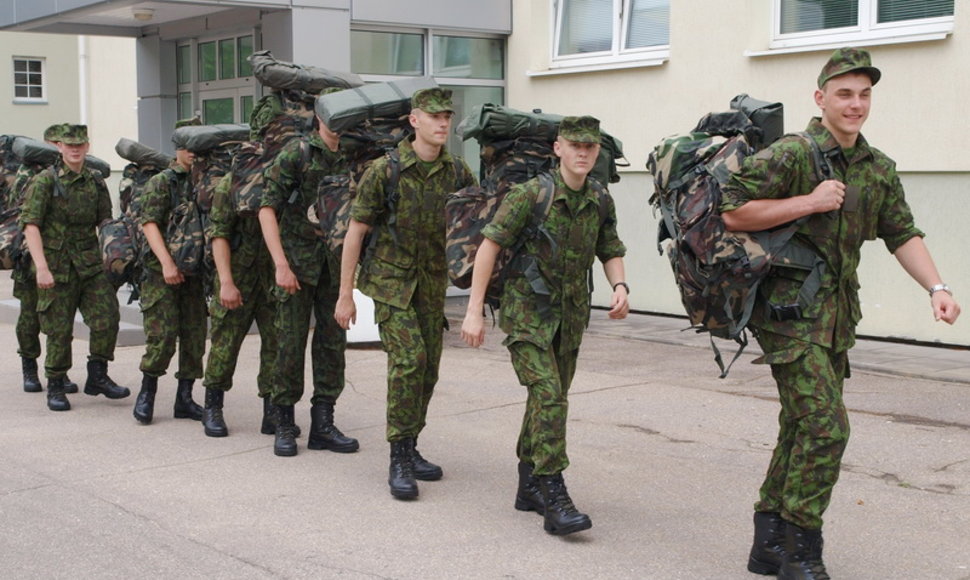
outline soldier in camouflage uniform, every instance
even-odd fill
[[[279,339],[277,366],[279,378],[271,396],[277,419],[274,453],[279,456],[293,456],[297,454],[294,406],[303,395],[306,344],[310,331],[311,313],[316,322],[311,345],[313,392],[311,399],[311,425],[307,448],[349,453],[359,450],[359,441],[343,434],[334,424],[334,406],[344,387],[346,332],[335,323],[332,314],[337,296],[339,277],[339,262],[308,217],[308,211],[315,206],[319,184],[324,177],[348,172],[347,164],[339,150],[339,137],[315,116],[314,131],[300,138],[290,140],[264,173],[264,191],[259,220],[264,238],[275,268],[275,293],[277,300],[276,327]]]
[[[932,313],[937,320],[953,323],[961,310],[940,277],[914,221],[892,160],[868,143],[860,131],[870,111],[872,87],[881,77],[865,50],[849,48],[836,50],[819,75],[815,99],[822,116],[811,120],[806,133],[819,145],[833,172],[833,178],[817,182],[810,147],[802,138],[784,138],[747,160],[725,189],[722,208],[726,226],[733,231],[762,231],[805,217],[793,239],[815,251],[827,265],[814,303],[799,314],[787,305],[795,304],[804,275],[781,268],[764,282],[750,323],[765,354],[755,362],[770,364],[781,402],[779,437],[754,511],[755,535],[748,566],[749,571],[792,579],[829,579],[822,558],[822,516],[830,500],[849,435],[848,415],[842,397],[844,379],[850,375],[847,351],[855,343],[855,327],[861,317],[857,271],[863,241],[880,238],[914,280],[929,291]]]
[[[31,262],[28,255],[12,270],[12,278],[14,282],[13,294],[21,303],[15,330],[18,342],[18,352],[22,359],[23,388],[25,392],[41,392],[42,388],[38,375],[37,359],[41,353],[39,317],[37,311],[37,290],[35,277],[31,269]],[[20,165],[14,178],[8,203],[10,208],[21,207],[31,178],[47,167],[40,164],[24,164]],[[44,133],[44,141],[56,146],[59,142],[60,134],[64,128],[64,124],[55,124],[47,128]],[[64,382],[64,392],[69,394],[78,392],[78,386],[65,375]]]
[[[211,437],[228,436],[228,430],[222,414],[224,393],[232,388],[234,372],[242,343],[255,320],[260,334],[260,366],[257,382],[259,395],[267,406],[276,372],[275,362],[278,346],[275,324],[276,302],[272,292],[274,281],[273,263],[264,243],[258,220],[253,216],[239,216],[235,209],[230,188],[232,173],[223,177],[216,189],[207,229],[207,238],[211,240],[213,258],[217,272],[210,309],[211,322],[210,335],[211,344],[205,371],[204,385],[206,390],[203,424],[205,434]],[[269,430],[264,423],[263,432]],[[274,424],[269,431],[275,432]]]
[[[174,211],[173,194],[179,203],[196,195],[190,174],[195,154],[176,143],[176,158],[171,167],[153,176],[147,183],[139,199],[139,220],[147,246],[142,252],[143,272],[139,298],[146,338],[146,350],[139,367],[144,376],[133,410],[133,415],[138,422],[146,425],[152,423],[158,378],[165,373],[178,347],[177,391],[173,410],[174,417],[202,421],[203,409],[191,398],[195,380],[203,377],[203,359],[206,335],[206,305],[202,273],[190,275],[180,271],[167,247],[166,231]]]
[[[410,123],[415,130],[414,140],[402,139],[396,150],[399,173],[396,208],[389,210],[384,188],[390,174],[388,157],[377,159],[361,178],[343,248],[340,293],[334,316],[342,327],[347,329],[357,316],[353,299],[354,277],[365,235],[370,230],[376,239],[360,271],[359,290],[373,299],[383,347],[388,356],[387,439],[390,443],[389,485],[392,497],[411,500],[419,495],[416,480],[438,480],[444,475],[440,467],[424,459],[416,449],[417,438],[425,425],[428,407],[437,381],[445,323],[444,304],[448,282],[445,255],[445,195],[476,182],[464,161],[457,164],[445,147],[454,114],[450,90],[435,88],[416,91],[411,100]]]
[[[66,374],[72,363],[71,347],[75,315],[79,310],[90,329],[88,371],[84,392],[92,396],[102,394],[111,399],[124,398],[130,394],[129,389],[118,386],[107,374],[107,362],[113,359],[120,319],[116,293],[104,273],[96,230],[98,225],[111,217],[111,200],[103,178],[85,166],[85,156],[89,148],[86,125],[68,125],[63,128],[60,137],[61,163],[35,175],[27,189],[20,220],[32,259],[38,293],[37,300],[40,328],[47,336],[46,374],[48,378],[48,408],[54,411],[70,410],[70,403],[65,394]]]
[[[555,184],[552,206],[542,227],[549,235],[528,240],[509,270],[501,300],[500,322],[517,376],[528,391],[525,413],[517,446],[519,482],[515,503],[516,509],[544,514],[544,529],[551,534],[564,535],[591,528],[591,519],[576,509],[568,495],[562,474],[569,464],[566,449],[566,430],[569,388],[573,378],[583,333],[590,317],[590,290],[587,277],[595,257],[600,260],[613,291],[608,316],[613,319],[624,319],[629,312],[628,295],[623,259],[626,249],[617,234],[615,206],[610,195],[587,178],[598,156],[601,139],[598,119],[587,116],[563,118],[553,149],[561,162],[552,176]],[[539,177],[513,188],[503,201],[492,222],[483,229],[484,240],[476,255],[469,303],[462,327],[462,337],[470,346],[479,347],[484,339],[483,309],[485,294],[499,251],[516,243],[529,223],[542,186]],[[606,209],[604,216],[599,208],[604,202]]]

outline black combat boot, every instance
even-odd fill
[[[568,493],[561,473],[550,476],[539,476],[539,481],[545,507],[544,522],[544,530],[553,535],[565,535],[591,528],[592,524],[590,518],[576,509]]]
[[[64,379],[62,375],[61,377],[51,378],[48,381],[47,403],[48,407],[52,411],[67,411],[71,409],[71,405],[64,392]]]
[[[808,530],[787,522],[785,530],[785,554],[778,573],[778,580],[830,580],[822,559],[823,538],[821,530]]]
[[[137,395],[133,411],[134,418],[139,422],[146,425],[151,423],[153,419],[154,404],[157,389],[158,377],[151,376],[143,373],[141,389]]]
[[[192,391],[194,383],[194,379],[178,379],[177,391],[174,406],[174,417],[179,419],[184,418],[201,421],[203,417],[203,408],[193,401],[192,396]]]
[[[22,357],[23,391],[31,393],[42,392],[43,389],[38,374],[38,367],[36,359],[32,358]]]
[[[87,367],[88,374],[84,389],[84,393],[92,396],[103,395],[110,399],[120,399],[130,396],[130,390],[115,383],[107,374],[107,362],[100,360],[88,360]]]
[[[64,377],[64,392],[68,394],[72,394],[77,393],[79,389],[77,384],[72,381],[66,374]]]
[[[307,447],[314,450],[328,449],[335,452],[344,453],[356,452],[359,448],[359,443],[357,439],[345,436],[334,424],[334,405],[330,403],[318,403],[311,406],[311,424]]]
[[[515,509],[522,511],[534,511],[541,515],[545,514],[545,506],[538,479],[533,473],[533,468],[530,464],[520,461],[518,465],[518,487],[514,505]]]
[[[784,551],[786,523],[777,512],[754,512],[754,538],[747,567],[749,572],[765,575],[777,575],[783,559]]]
[[[202,422],[204,427],[204,434],[210,437],[224,437],[228,436],[228,429],[223,416],[223,406],[225,391],[210,388],[206,388],[205,397],[205,405]]]
[[[288,457],[297,455],[298,449],[296,441],[296,436],[294,428],[294,405],[274,405],[276,417],[275,422],[275,431],[274,454],[283,457]]]
[[[390,461],[388,482],[391,495],[398,499],[414,499],[418,497],[419,492],[414,475],[413,458],[414,440],[409,438],[390,442]]]
[[[416,448],[417,442],[417,438],[414,439],[414,447],[412,455],[412,461],[414,472],[414,476],[416,480],[427,481],[435,481],[440,480],[443,476],[443,471],[441,467],[424,459]]]
[[[271,403],[270,396],[262,397],[263,405],[263,417],[260,430],[262,434],[273,435],[276,431],[276,422],[277,416],[275,410],[275,406]],[[301,434],[301,430],[299,426],[294,423],[293,427],[295,435],[298,438]]]

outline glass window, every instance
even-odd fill
[[[423,35],[419,34],[364,31],[351,31],[351,67],[353,72],[360,74],[400,75],[415,76],[425,75],[424,58],[425,60]]]
[[[219,63],[219,79],[225,79],[234,78],[236,73],[236,44],[235,39],[225,39],[218,41]]]
[[[254,97],[250,95],[240,97],[240,123],[249,123],[254,105]]]
[[[810,46],[825,44],[880,40],[891,42],[895,39],[918,36],[924,39],[941,37],[952,32],[954,7],[954,0],[775,0],[776,32],[771,47]]]
[[[220,98],[203,100],[202,113],[202,119],[204,124],[228,124],[234,122],[234,105],[232,96],[225,98]]]
[[[500,79],[504,78],[504,41],[500,39],[474,38],[447,36],[434,36],[433,57],[434,62],[433,75],[454,78],[469,78]]]
[[[182,119],[189,118],[195,115],[192,104],[192,96],[191,92],[182,92],[178,94],[177,109],[177,118]]]
[[[213,40],[213,42],[198,43],[199,81],[212,81],[217,79],[217,65],[216,44]]]
[[[45,99],[44,65],[44,59],[36,58],[15,58],[13,59],[14,81],[14,96],[17,101],[41,101]]]
[[[239,37],[237,40],[238,66],[238,77],[248,77],[253,75],[252,67],[248,60],[254,51],[253,35]]]
[[[620,60],[632,60],[665,56],[669,43],[669,10],[670,0],[557,0],[554,54],[556,59],[566,61],[582,57],[584,63],[591,56],[605,63]]]
[[[191,49],[191,45],[183,45],[177,47],[176,59],[177,77],[179,84],[187,84],[191,82],[191,59],[190,55]]]

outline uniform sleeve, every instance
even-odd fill
[[[232,234],[236,217],[236,214],[232,205],[232,197],[230,191],[232,173],[228,173],[218,181],[215,189],[213,203],[209,216],[209,221],[207,234],[208,238],[230,238]]]
[[[596,253],[598,259],[604,263],[613,258],[625,256],[626,252],[625,246],[619,238],[617,230],[617,220],[615,203],[611,195],[606,194],[603,201],[606,205],[606,216],[599,230],[597,238]]]
[[[32,224],[43,227],[53,190],[53,177],[48,172],[34,176],[27,185],[19,223],[22,227],[28,224]]]
[[[141,197],[141,211],[139,217],[139,222],[142,226],[147,223],[155,223],[164,229],[168,222],[169,214],[171,210],[171,198],[167,173],[163,171],[151,177],[147,183]]]
[[[902,185],[895,170],[895,166],[888,158],[880,161],[889,165],[886,172],[889,183],[888,194],[881,207],[879,213],[876,232],[878,237],[883,240],[888,250],[892,252],[915,236],[924,237],[924,233],[915,226],[915,222],[910,208],[905,198]]]
[[[372,226],[376,224],[382,216],[385,204],[384,199],[384,191],[387,169],[387,161],[385,156],[373,161],[370,166],[362,176],[357,186],[357,192],[352,205],[351,216],[356,221]]]
[[[502,247],[506,248],[514,244],[523,228],[527,225],[533,208],[537,202],[540,185],[537,178],[515,186],[506,194],[491,222],[482,229],[483,236],[495,242]]]
[[[112,218],[112,203],[110,193],[106,184],[103,178],[97,177],[92,173],[92,177],[95,181],[98,194],[98,225]]]
[[[289,198],[291,193],[301,182],[302,155],[303,139],[292,139],[283,149],[270,166],[264,170],[264,181],[261,207],[272,207],[278,210]]]
[[[792,189],[793,176],[798,175],[801,167],[806,171],[805,176],[812,175],[811,163],[803,143],[796,141],[781,141],[745,159],[740,170],[734,173],[722,191],[721,212],[731,211],[754,199],[772,199],[786,197]]]

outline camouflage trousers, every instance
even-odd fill
[[[197,379],[203,377],[203,359],[207,328],[205,293],[201,276],[187,276],[182,284],[167,285],[161,273],[147,268],[140,289],[140,300],[146,343],[146,350],[139,367],[142,372],[151,376],[158,377],[165,374],[178,346],[179,356],[176,379]]]
[[[329,273],[329,268],[324,267],[317,286],[301,281],[301,289],[294,294],[288,294],[278,287],[273,288],[277,300],[275,326],[278,338],[277,363],[278,378],[271,395],[273,404],[287,406],[296,404],[303,397],[306,348],[310,332],[311,315],[316,319],[311,346],[311,356],[313,387],[312,404],[335,403],[344,388],[346,333],[334,319],[334,311],[339,290],[338,278]]]
[[[847,445],[850,430],[847,411],[843,402],[843,385],[849,371],[847,351],[836,352],[821,346],[760,330],[758,339],[777,384],[781,405],[778,439],[754,510],[765,512],[780,512],[785,519],[806,529],[821,529],[822,516],[829,504],[833,488],[839,477],[842,456]]]
[[[562,352],[560,335],[558,332],[549,348],[541,348],[529,342],[517,341],[508,344],[513,367],[521,384],[527,388],[528,393],[523,420],[516,449],[519,460],[533,466],[533,473],[537,475],[555,475],[565,470],[569,464],[566,448],[566,430],[568,415],[568,391],[575,374],[579,349]]]
[[[417,438],[425,426],[429,404],[438,380],[445,322],[442,290],[440,299],[428,297],[420,285],[410,305],[403,309],[375,301],[375,317],[379,325],[379,333],[383,348],[387,355],[387,420],[386,437],[389,442],[408,438]]]
[[[260,336],[260,364],[257,379],[259,397],[269,396],[276,377],[276,360],[278,343],[275,325],[276,302],[271,292],[271,283],[265,273],[257,269],[234,273],[234,282],[242,295],[243,305],[231,310],[224,307],[219,300],[221,286],[217,276],[214,282],[214,295],[210,304],[210,351],[206,362],[204,384],[205,388],[227,391],[231,389],[241,346],[254,320],[258,328]]]
[[[113,360],[120,319],[119,306],[115,290],[105,276],[100,273],[82,280],[72,267],[67,282],[57,282],[53,288],[38,288],[37,309],[41,331],[46,334],[47,351],[45,365],[46,377],[53,378],[65,376],[72,365],[72,346],[75,315],[79,311],[90,330],[89,343],[89,360],[108,361]]]
[[[16,324],[15,331],[18,342],[18,353],[22,358],[35,359],[41,355],[40,330],[40,323],[37,311],[38,291],[36,284],[36,279],[31,273],[29,267],[22,267],[12,271],[13,287],[13,294],[20,302],[20,310]]]

